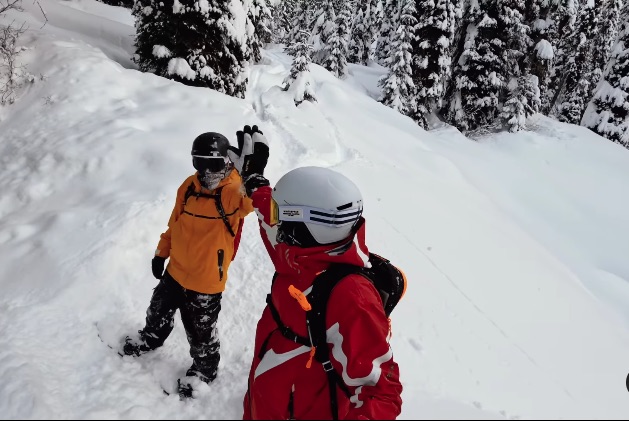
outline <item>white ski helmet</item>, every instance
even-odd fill
[[[358,187],[348,178],[342,174],[328,168],[308,166],[294,169],[282,176],[273,189],[272,196],[276,207],[275,212],[279,222],[290,222],[303,223],[316,242],[320,244],[329,244],[341,241],[349,237],[361,216],[363,208],[363,199]]]

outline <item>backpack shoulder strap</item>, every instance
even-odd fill
[[[200,192],[196,192],[194,182],[192,182],[189,186],[185,194],[184,199],[184,207],[191,196],[210,198],[214,199],[217,210],[226,227],[228,231],[232,237],[236,237],[236,234],[230,224],[225,212],[222,204],[221,193],[224,186],[218,187],[213,194],[208,194]]]
[[[309,332],[312,339],[312,344],[315,348],[314,358],[322,364],[328,378],[332,416],[334,420],[338,420],[338,406],[336,390],[337,385],[349,398],[351,394],[342,378],[334,368],[330,360],[329,349],[327,343],[327,333],[326,324],[327,304],[331,293],[334,287],[343,279],[347,276],[354,273],[361,274],[363,269],[357,266],[342,264],[333,264],[325,271],[320,274],[315,278],[311,292],[308,295],[308,300],[312,307],[306,314]]]
[[[215,202],[217,210],[223,221],[228,231],[232,237],[236,237],[236,235],[228,220],[226,215],[222,204],[221,193],[224,186],[220,186],[222,187],[217,188],[215,194],[213,195]]]
[[[267,295],[267,305],[282,335],[288,339],[306,346],[314,347],[314,358],[322,365],[327,376],[332,418],[338,421],[338,404],[336,388],[340,388],[349,399],[351,395],[349,389],[331,363],[327,341],[326,317],[328,300],[333,289],[341,280],[351,274],[358,274],[365,275],[364,268],[345,264],[333,264],[326,270],[318,275],[313,282],[311,291],[308,295],[308,302],[311,306],[310,310],[306,312],[306,318],[309,337],[303,337],[294,333],[290,328],[283,323],[277,309],[274,305],[270,294]],[[262,358],[267,348],[269,336],[264,342],[258,357]],[[275,281],[276,273],[273,278]]]
[[[194,182],[191,182],[186,191],[184,198],[184,207],[190,197],[191,196],[195,194],[195,187]]]

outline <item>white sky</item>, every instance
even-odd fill
[[[129,11],[88,0],[38,0],[49,19],[45,26],[37,3],[24,1],[25,13],[12,13],[2,21],[28,22],[29,30],[20,41],[27,47],[20,58],[38,80],[21,91],[17,103],[0,109],[0,419],[240,419],[256,324],[270,286],[272,268],[260,239],[254,214],[247,218],[238,257],[231,267],[219,322],[222,356],[218,379],[187,403],[161,392],[172,388],[191,363],[186,337],[177,315],[175,330],[162,348],[141,358],[120,357],[97,338],[116,347],[123,336],[141,328],[155,282],[149,264],[171,211],[177,188],[193,171],[189,154],[193,138],[205,131],[219,131],[235,142],[235,132],[245,124],[259,124],[270,142],[271,156],[266,174],[272,183],[288,170],[303,165],[327,165],[351,177],[364,193],[368,247],[401,267],[410,279],[407,294],[394,312],[392,347],[404,387],[401,419],[491,419],[628,418],[629,400],[624,381],[629,370],[629,237],[629,151],[581,128],[536,115],[528,133],[491,135],[473,143],[447,124],[427,133],[410,120],[376,102],[381,67],[351,66],[349,79],[340,82],[319,66],[311,65],[318,103],[293,106],[291,95],[278,88],[290,69],[290,58],[277,46],[270,46],[250,74],[247,97],[243,100],[138,72],[130,58],[133,53],[133,21]]]

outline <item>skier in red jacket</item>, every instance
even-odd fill
[[[268,142],[255,125],[252,130],[246,125],[244,134],[240,132],[239,148],[232,148],[230,156],[242,173],[248,195],[259,218],[261,236],[276,270],[271,289],[270,300],[257,325],[254,353],[244,403],[243,419],[394,419],[400,414],[402,386],[399,379],[399,370],[388,341],[389,325],[380,296],[371,282],[357,274],[347,275],[332,291],[327,305],[326,336],[332,367],[327,367],[312,358],[314,349],[284,336],[276,315],[292,332],[304,338],[309,335],[304,309],[314,278],[333,263],[345,263],[362,267],[367,265],[369,252],[365,243],[365,221],[362,215],[362,196],[356,185],[342,174],[326,168],[314,167],[297,168],[284,175],[272,189],[263,174],[268,158]],[[332,394],[327,372],[330,368],[337,372],[345,387],[335,387]]]

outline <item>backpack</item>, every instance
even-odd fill
[[[267,294],[267,305],[281,333],[288,339],[311,348],[310,357],[306,367],[310,368],[313,357],[323,366],[328,378],[332,416],[334,420],[338,420],[338,405],[336,391],[337,386],[341,388],[348,398],[352,395],[340,375],[334,369],[330,360],[326,334],[326,313],[328,300],[333,289],[342,279],[351,274],[358,274],[363,276],[375,286],[381,297],[385,314],[388,318],[405,293],[407,281],[404,273],[388,260],[374,253],[369,253],[370,268],[360,267],[347,264],[333,264],[326,270],[318,275],[313,282],[311,290],[307,297],[291,285],[289,289],[290,293],[300,304],[305,311],[310,338],[298,335],[282,322],[280,316],[271,299],[271,294]],[[259,356],[260,360],[265,352],[270,335],[263,344]]]
[[[236,232],[234,232],[228,220],[222,204],[221,194],[223,186],[217,188],[214,194],[209,194],[195,191],[195,185],[193,181],[188,187],[184,199],[184,207],[190,197],[194,196],[198,199],[199,197],[210,198],[214,199],[217,210],[227,229],[230,234],[234,239],[234,250],[231,261],[233,261],[237,253],[241,237],[244,219],[240,217],[238,228]]]

